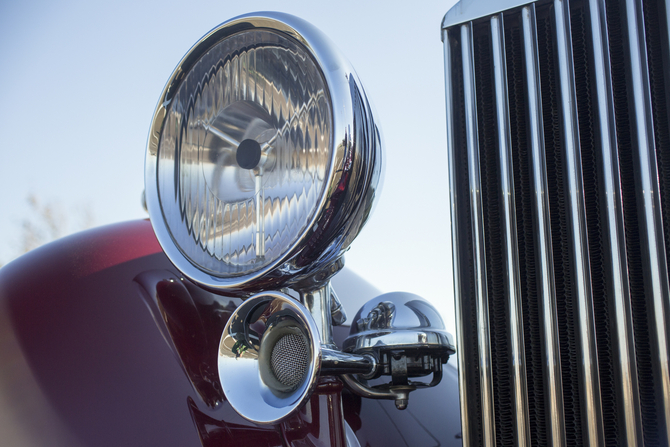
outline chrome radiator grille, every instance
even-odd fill
[[[463,438],[465,445],[643,446],[668,445],[670,424],[669,322],[670,208],[670,61],[668,30],[669,5],[662,0],[614,1],[593,0],[540,2],[525,5],[509,0],[509,9],[489,15],[479,13],[483,2],[458,5],[444,17],[443,34],[445,57],[448,149]]]

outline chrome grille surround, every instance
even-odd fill
[[[670,445],[670,384],[667,322],[670,318],[667,258],[670,238],[670,61],[668,30],[669,3],[662,0],[627,1],[559,0],[529,3],[510,0],[489,5],[484,2],[459,2],[444,18],[442,32],[445,60],[449,175],[461,407],[464,445]]]

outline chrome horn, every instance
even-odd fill
[[[296,300],[280,292],[269,291],[257,294],[244,301],[231,316],[225,326],[219,346],[218,359],[219,376],[225,396],[231,405],[240,415],[253,422],[261,424],[270,424],[278,422],[296,411],[311,395],[321,375],[337,375],[353,373],[370,374],[376,371],[376,360],[370,355],[349,354],[338,351],[331,344],[322,344],[319,329],[308,309]],[[329,283],[323,288],[329,291]]]
[[[331,338],[332,319],[326,309],[332,310],[330,285],[328,281],[323,286],[300,296],[305,305],[283,293],[271,291],[259,293],[245,300],[233,313],[226,324],[219,345],[218,368],[221,385],[228,401],[239,414],[255,423],[268,424],[279,422],[300,408],[312,394],[320,376],[339,375],[353,392],[367,398],[393,399],[400,410],[407,407],[409,393],[418,388],[436,386],[441,380],[442,366],[455,351],[451,335],[446,332],[440,315],[431,304],[418,296],[406,293],[385,294],[365,304],[355,317],[349,336],[344,342],[345,352],[338,351]],[[380,379],[384,375],[392,377],[389,383],[368,384],[368,380]],[[431,382],[408,380],[433,374]]]

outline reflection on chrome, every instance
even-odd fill
[[[361,373],[357,376],[345,375],[341,378],[353,392],[363,397],[394,400],[398,409],[404,409],[408,406],[409,393],[417,389],[435,386],[440,382],[442,375],[442,366],[455,351],[452,336],[445,331],[444,324],[437,310],[428,302],[419,296],[402,292],[395,292],[382,295],[366,303],[356,314],[349,335],[343,344],[343,351],[375,358],[376,364],[374,368],[369,374]],[[390,376],[391,382],[372,385],[367,380],[378,379],[382,376]],[[411,380],[433,374],[430,382]]]
[[[279,292],[264,292],[248,298],[231,316],[224,329],[219,346],[218,359],[219,378],[226,398],[238,413],[251,421],[263,424],[275,423],[296,411],[310,396],[317,382],[322,357],[318,330],[312,318],[302,305],[290,297]],[[290,344],[303,350],[301,356],[305,360],[297,363],[294,355],[286,355],[285,345]]]

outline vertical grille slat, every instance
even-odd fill
[[[516,275],[519,281],[524,350],[525,371],[528,400],[528,421],[529,441],[531,445],[547,445],[547,436],[543,422],[546,418],[544,384],[543,384],[540,304],[538,300],[537,286],[538,270],[535,264],[535,244],[533,238],[533,230],[532,189],[530,185],[530,160],[527,133],[525,92],[526,88],[523,73],[523,40],[520,14],[507,14],[504,21],[506,48],[509,111],[510,155],[509,170],[514,182],[514,196],[516,219],[516,235],[519,275]]]
[[[601,193],[599,199],[602,219],[603,273],[606,282],[607,306],[611,314],[611,332],[608,339],[611,349],[608,357],[615,376],[615,382],[609,391],[614,394],[616,401],[610,403],[610,409],[604,401],[602,409],[614,413],[615,421],[604,419],[607,445],[626,445],[632,447],[642,444],[641,419],[639,408],[639,400],[628,274],[625,262],[627,258],[625,242],[623,207],[617,150],[616,127],[610,65],[610,51],[607,39],[607,20],[605,3],[599,0],[589,0],[590,36],[593,65],[591,69],[593,97],[593,114],[582,114],[596,121],[593,126],[597,128],[595,142],[599,149],[595,154],[598,159]],[[602,358],[604,354],[599,344],[601,375],[605,373]],[[600,341],[604,331],[598,328]]]
[[[587,228],[593,311],[597,336],[598,371],[601,385],[600,389],[604,436],[604,442],[609,446],[619,446],[620,433],[617,422],[617,396],[615,391],[610,324],[611,318],[608,304],[609,296],[606,285],[605,266],[605,248],[603,240],[604,229],[602,224],[601,191],[599,184],[602,176],[598,168],[598,155],[596,150],[597,128],[595,124],[595,110],[592,106],[591,100],[592,82],[592,68],[588,62],[590,57],[587,6],[583,0],[573,0],[570,4],[570,17],[573,48],[573,56],[579,129],[579,134]]]
[[[466,137],[466,143],[468,158],[469,191],[472,216],[472,254],[475,284],[474,291],[477,313],[477,336],[479,352],[479,374],[482,411],[482,444],[486,447],[495,445],[495,421],[493,409],[493,385],[489,325],[488,298],[487,294],[485,238],[483,224],[484,219],[482,206],[478,132],[476,104],[473,31],[472,23],[461,25],[461,41]]]
[[[662,18],[667,16],[668,2],[656,0],[643,0],[646,41],[646,51],[648,62],[648,69],[653,125],[655,141],[654,160],[657,164],[658,181],[661,207],[661,211],[665,259],[666,275],[667,269],[670,264],[670,116],[669,112],[670,86],[670,48],[668,44],[668,23],[663,23]],[[657,317],[657,327],[662,324],[664,328],[659,337],[665,337],[659,343],[661,369],[662,373],[663,404],[665,409],[665,419],[664,424],[666,433],[670,433],[670,375],[668,363],[670,355],[670,341],[667,326],[670,322],[670,300],[666,294],[662,306],[657,306],[656,312],[664,310],[664,316],[662,320]],[[661,349],[664,344],[665,352]]]
[[[544,132],[544,144],[546,169],[548,206],[547,211],[547,219],[551,228],[551,246],[553,261],[553,285],[558,327],[557,332],[561,366],[561,376],[564,406],[565,432],[567,445],[582,445],[582,411],[579,392],[579,365],[580,361],[579,342],[577,335],[575,301],[573,297],[573,279],[570,261],[570,240],[566,193],[563,148],[561,137],[560,102],[557,76],[555,38],[556,34],[552,4],[548,3],[537,8],[536,18],[538,38],[538,78],[540,82],[542,109],[540,115]]]
[[[579,129],[572,52],[569,10],[565,0],[553,0],[557,57],[559,77],[560,111],[562,130],[562,135],[566,194],[566,204],[571,271],[573,288],[572,293],[576,302],[577,335],[581,359],[578,366],[579,376],[580,397],[582,408],[582,427],[586,429],[585,444],[592,446],[604,445],[600,391],[590,271],[583,187]]]
[[[452,246],[458,246],[459,250],[454,251],[453,271],[454,275],[454,289],[457,296],[472,296],[474,292],[474,270],[472,262],[472,232],[469,190],[468,153],[464,150],[455,150],[466,146],[463,70],[460,28],[455,27],[444,31],[445,49],[445,95],[448,106],[446,110],[448,155],[452,232]],[[456,300],[456,310],[457,335],[462,350],[458,356],[460,401],[462,410],[462,438],[465,445],[482,445],[482,421],[480,417],[469,418],[468,414],[481,415],[481,400],[479,366],[479,346],[477,336],[477,312],[475,300]]]
[[[670,330],[670,146],[670,0],[540,0],[529,4],[519,0],[502,0],[485,13],[485,4],[467,1],[448,12],[443,21],[447,100],[447,128],[458,339],[464,445],[639,446],[670,446]]]
[[[510,342],[513,395],[513,423],[516,445],[521,446],[529,445],[530,440],[528,422],[527,388],[524,370],[525,365],[523,323],[520,283],[520,277],[513,272],[519,272],[518,247],[516,237],[517,231],[511,145],[506,66],[504,26],[504,15],[500,14],[490,18],[492,50],[493,76],[497,125],[497,139],[499,156],[500,186],[502,215],[501,228],[504,262],[503,267],[506,281],[505,288],[508,294]]]
[[[538,295],[541,300],[544,349],[544,387],[547,398],[546,408],[551,444],[555,446],[566,446],[564,412],[562,399],[563,393],[558,330],[558,322],[554,284],[554,264],[552,254],[552,240],[549,216],[548,183],[545,167],[546,166],[541,87],[539,83],[539,57],[535,5],[526,6],[521,11],[525,59],[525,77],[527,89],[529,136],[529,143],[531,147],[531,188],[534,192],[533,204],[534,214],[534,231],[537,249],[536,258],[539,269],[538,286]]]
[[[615,109],[616,132],[620,173],[628,270],[630,289],[630,302],[633,319],[633,328],[635,348],[635,364],[640,381],[638,390],[640,398],[640,411],[643,429],[643,439],[646,446],[653,442],[658,442],[654,408],[653,386],[648,385],[653,382],[652,355],[645,294],[644,273],[642,263],[640,232],[637,216],[637,205],[632,134],[627,87],[627,66],[629,59],[626,53],[624,21],[621,2],[615,0],[606,2],[606,11],[612,80],[612,86]]]
[[[629,1],[625,5],[625,21],[627,29],[627,51],[629,58],[629,102],[631,121],[632,142],[635,155],[633,159],[635,171],[638,202],[638,217],[640,230],[642,263],[645,270],[644,281],[647,311],[649,315],[651,354],[651,366],[654,376],[654,400],[653,404],[655,417],[648,416],[648,419],[656,419],[657,431],[645,430],[645,436],[654,438],[656,433],[664,433],[667,437],[670,426],[670,376],[668,361],[668,340],[667,317],[669,304],[668,275],[666,261],[657,165],[655,154],[656,150],[648,69],[643,14],[641,2]]]
[[[503,231],[501,224],[502,210],[498,192],[500,188],[500,174],[498,142],[498,127],[496,117],[496,104],[494,96],[491,30],[488,22],[482,22],[473,26],[473,47],[474,79],[476,103],[476,119],[474,123],[477,129],[481,186],[480,192],[482,208],[486,277],[486,296],[492,366],[492,385],[496,392],[496,398],[493,402],[494,413],[499,416],[495,418],[496,445],[514,444],[515,440],[514,423],[514,406],[512,361],[510,310],[507,299]]]
[[[662,205],[666,252],[666,264],[670,266],[670,252],[668,248],[670,244],[670,153],[670,118],[668,106],[668,98],[670,94],[670,77],[666,74],[670,69],[670,61],[668,61],[668,42],[664,35],[667,35],[667,25],[663,23],[663,18],[666,14],[664,2],[657,0],[644,0],[643,3],[650,86],[652,105],[654,130]]]
[[[456,159],[456,133],[454,105],[458,104],[454,91],[452,78],[454,78],[453,71],[458,68],[452,66],[452,44],[447,30],[443,30],[445,70],[445,100],[446,106],[447,157],[449,174],[449,189],[452,215],[451,226],[452,247],[455,247],[459,240],[460,219],[455,216],[469,214],[461,212],[459,204],[461,198],[457,193],[457,183],[458,163]],[[465,353],[461,353],[458,357],[458,367],[459,383],[463,386],[459,386],[459,397],[462,413],[466,415],[471,412],[469,402],[473,393],[469,393],[470,387],[468,378],[473,374],[469,372],[472,363],[467,361]],[[466,340],[464,323],[467,319],[460,300],[455,300],[455,313],[457,328],[457,339]],[[454,292],[457,297],[465,292],[461,276],[462,272],[460,259],[456,259],[452,265],[453,277],[457,278],[454,282]],[[462,433],[462,438],[464,445],[476,445],[470,438],[470,420],[467,416],[461,419]]]

